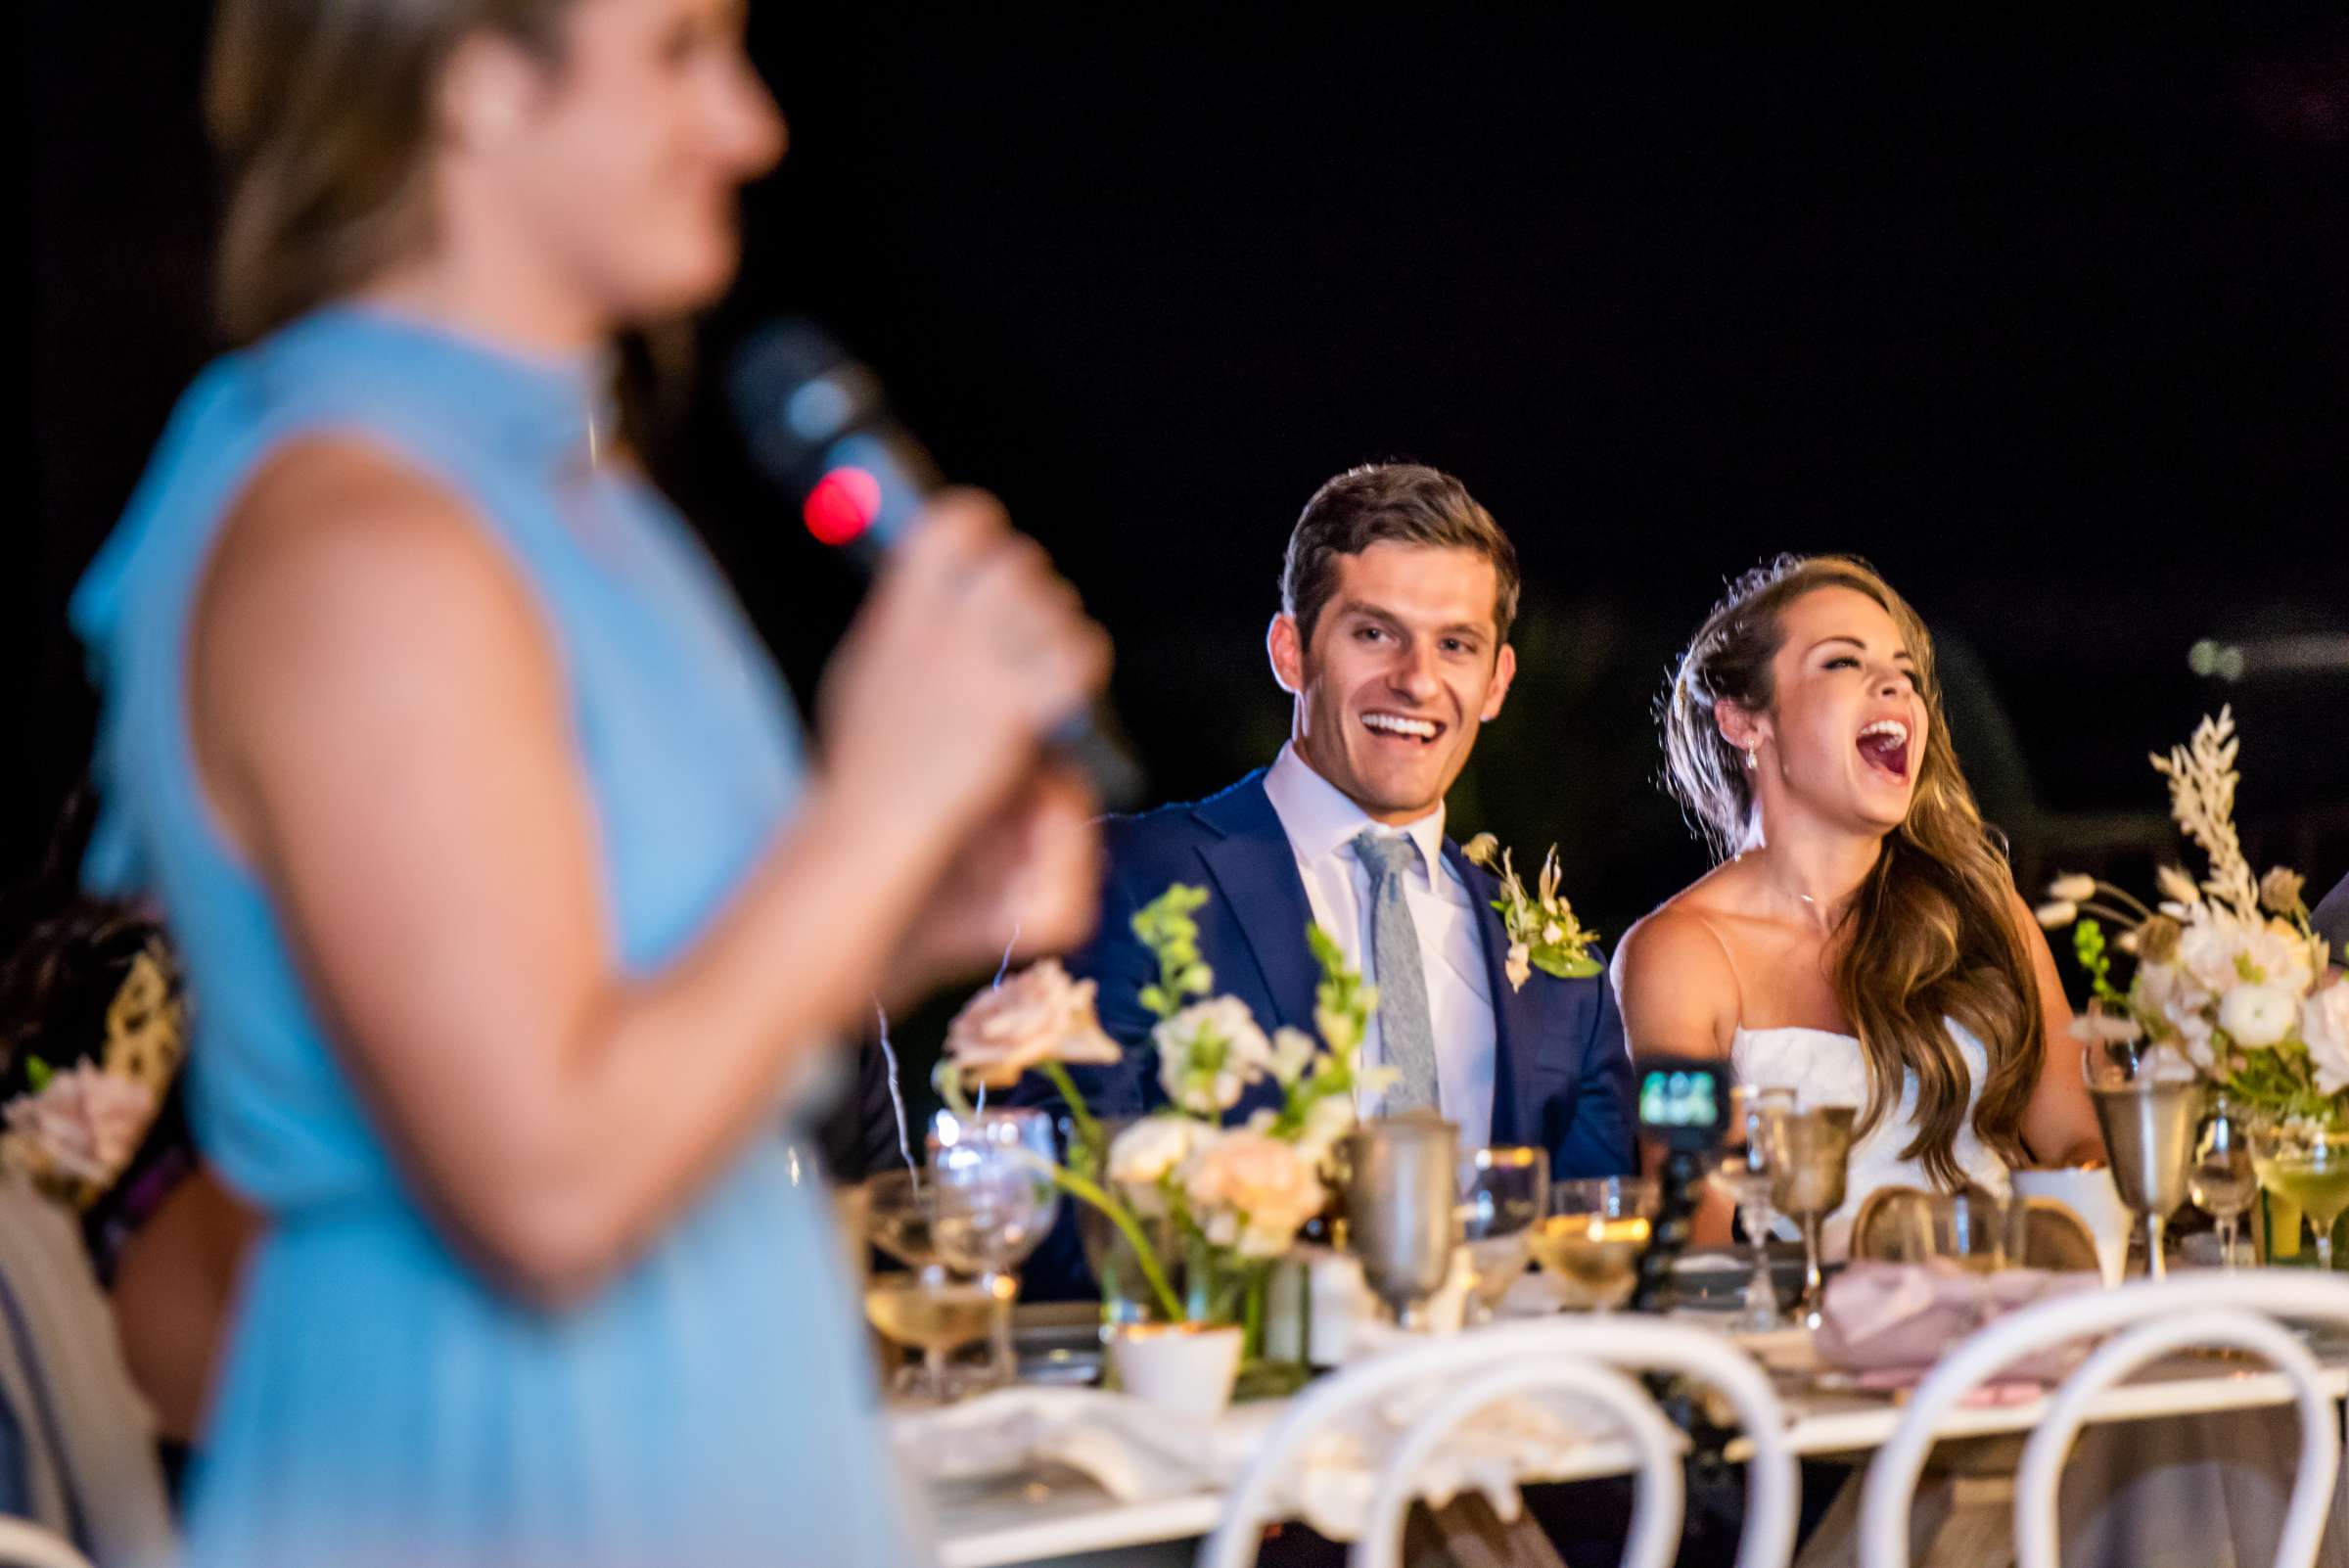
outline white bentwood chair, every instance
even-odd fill
[[[1786,1440],[1784,1413],[1766,1372],[1726,1338],[1703,1328],[1647,1318],[1604,1314],[1497,1325],[1402,1348],[1347,1368],[1300,1396],[1227,1498],[1219,1525],[1201,1548],[1196,1568],[1250,1568],[1280,1479],[1319,1434],[1393,1391],[1434,1381],[1448,1386],[1400,1438],[1382,1464],[1360,1538],[1349,1557],[1355,1568],[1395,1568],[1408,1506],[1423,1465],[1469,1418],[1500,1399],[1525,1394],[1574,1393],[1613,1417],[1637,1457],[1633,1522],[1623,1560],[1627,1568],[1665,1568],[1680,1547],[1683,1505],[1681,1435],[1628,1370],[1672,1370],[1706,1382],[1727,1400],[1751,1444],[1746,1509],[1736,1560],[1738,1568],[1779,1568],[1791,1558],[1799,1497],[1797,1463]]]
[[[1957,1347],[1915,1390],[1892,1435],[1871,1463],[1864,1483],[1859,1527],[1861,1568],[1908,1568],[1912,1496],[1942,1421],[1964,1396],[2018,1359],[2073,1340],[2123,1330],[2095,1350],[2061,1384],[2025,1447],[2015,1480],[2014,1534],[2017,1568],[2058,1568],[2056,1499],[2062,1467],[2093,1400],[2150,1360],[2188,1347],[2227,1347],[2259,1355],[2290,1382],[2300,1417],[2301,1445],[2295,1483],[2275,1557],[2276,1568],[2308,1568],[2318,1551],[2341,1456],[2340,1418],[2318,1362],[2278,1318],[2349,1325],[2349,1280],[2307,1270],[2247,1269],[2151,1280],[2041,1302],[1991,1323]]]
[[[94,1568],[88,1559],[64,1538],[23,1518],[0,1514],[0,1568]]]

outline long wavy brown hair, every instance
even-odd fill
[[[1898,1101],[1909,1074],[1916,1083],[1916,1132],[1902,1158],[1919,1160],[1936,1184],[1953,1189],[1963,1179],[1953,1151],[1974,1084],[1945,1021],[1955,1020],[1984,1043],[1989,1065],[1971,1115],[1976,1134],[2011,1166],[2028,1160],[2019,1129],[2047,1045],[2032,957],[2011,915],[2012,879],[2001,841],[1984,823],[1949,740],[1929,634],[1911,607],[1863,561],[1842,556],[1781,557],[1740,577],[1693,635],[1662,702],[1668,786],[1726,859],[1754,842],[1757,803],[1740,752],[1721,733],[1715,713],[1724,701],[1759,715],[1773,704],[1773,662],[1783,641],[1782,614],[1797,598],[1835,585],[1863,593],[1890,614],[1914,661],[1917,687],[1931,725],[1909,813],[1893,833],[1834,931],[1834,995],[1859,1036],[1870,1084],[1861,1130],[1874,1128]]]

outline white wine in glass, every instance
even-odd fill
[[[1638,1261],[1650,1238],[1650,1222],[1643,1217],[1609,1218],[1599,1215],[1553,1215],[1528,1234],[1534,1260],[1565,1282],[1578,1299],[1574,1305],[1610,1309],[1627,1302],[1636,1285]]]
[[[2247,1211],[2257,1195],[2258,1180],[2243,1126],[2223,1099],[2198,1131],[2194,1164],[2189,1173],[2188,1195],[2192,1202],[2215,1220],[2223,1268],[2235,1268],[2235,1240],[2241,1215]]]
[[[922,1350],[938,1386],[944,1386],[944,1354],[989,1336],[1005,1294],[994,1282],[910,1274],[887,1274],[876,1277],[866,1288],[864,1302],[867,1318],[890,1340]]]

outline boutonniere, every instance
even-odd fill
[[[1479,833],[1461,848],[1467,859],[1498,876],[1501,896],[1490,905],[1500,914],[1511,944],[1503,969],[1514,990],[1521,990],[1534,968],[1560,979],[1597,976],[1602,966],[1590,950],[1598,942],[1598,933],[1581,926],[1568,901],[1558,894],[1560,872],[1554,844],[1548,851],[1538,879],[1538,894],[1529,894],[1508,853],[1491,833]]]

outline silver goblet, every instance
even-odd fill
[[[2194,1163],[2195,1132],[2205,1094],[2196,1082],[2157,1082],[2147,1073],[2119,1083],[2091,1081],[2090,1091],[2111,1166],[2112,1176],[2123,1203],[2144,1221],[2149,1277],[2165,1277],[2164,1233],[2167,1218],[2185,1202]]]
[[[1840,1207],[1845,1199],[1849,1157],[1858,1108],[1851,1106],[1821,1106],[1769,1117],[1760,1130],[1768,1143],[1772,1179],[1771,1204],[1778,1212],[1799,1220],[1805,1244],[1805,1283],[1798,1309],[1808,1326],[1818,1327],[1823,1289],[1819,1230],[1824,1217]]]
[[[1408,1115],[1363,1124],[1344,1140],[1349,1174],[1344,1189],[1349,1250],[1359,1260],[1367,1285],[1406,1330],[1427,1327],[1426,1303],[1444,1287],[1457,1241],[1456,1219],[1457,1126],[1431,1116]]]

